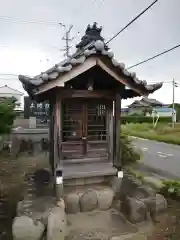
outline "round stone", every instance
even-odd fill
[[[134,79],[135,83],[139,84],[141,81],[136,77],[132,78]]]
[[[86,49],[84,52],[84,56],[87,57],[91,54],[90,50]]]
[[[127,197],[121,205],[121,210],[122,212],[129,221],[133,223],[139,223],[144,221],[147,220],[147,208],[145,204],[141,201],[135,198],[129,197]]]
[[[111,188],[107,188],[107,189],[100,190],[97,192],[98,200],[98,208],[101,210],[106,210],[110,208],[112,204],[114,196],[114,192]]]
[[[72,69],[72,65],[71,64],[67,65],[65,68],[64,66],[64,71],[68,72],[69,71]]]
[[[55,69],[60,73],[61,73],[65,71],[64,68],[65,67],[59,66]]]
[[[95,43],[95,47],[97,51],[102,51],[104,49],[104,45],[103,41],[99,40],[98,39]]]
[[[122,70],[125,69],[125,64],[124,63],[120,63],[120,67]]]
[[[144,85],[147,85],[147,81],[145,80],[142,81]]]
[[[131,74],[131,77],[135,78],[136,77],[136,73],[134,72],[129,73]]]
[[[75,213],[80,212],[80,207],[79,200],[80,198],[78,194],[76,193],[71,193],[67,194],[67,195],[65,199],[66,211],[68,213]]]
[[[130,76],[130,74],[125,68],[123,71],[124,75],[129,76]]]
[[[13,235],[13,239],[23,240],[26,239],[33,240],[37,240],[41,239],[42,236],[45,229],[45,227],[41,222],[37,221],[36,224],[33,221],[30,217],[26,216],[22,216],[20,217],[16,217],[13,222],[12,229]]]
[[[47,79],[49,78],[47,73],[43,73],[42,75],[42,79],[45,81],[49,80]]]
[[[72,59],[71,59],[70,63],[73,65],[77,64],[77,60],[74,58]]]
[[[98,200],[96,192],[93,190],[87,190],[87,192],[86,190],[80,198],[80,208],[82,212],[92,211],[93,209],[97,208],[98,202]]]
[[[107,55],[108,55],[109,58],[113,58],[114,57],[114,53],[111,51],[109,51]]]
[[[113,65],[116,67],[119,67],[120,65],[113,57],[112,60],[111,60]]]

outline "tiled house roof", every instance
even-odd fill
[[[34,90],[38,87],[46,84],[51,81],[55,80],[61,76],[69,72],[78,65],[84,64],[87,60],[93,56],[97,56],[99,58],[103,57],[108,59],[111,63],[111,67],[115,69],[118,74],[122,75],[128,79],[130,85],[135,85],[138,89],[139,87],[147,94],[152,93],[162,87],[162,83],[149,84],[149,86],[145,80],[139,80],[134,72],[129,72],[127,71],[124,63],[119,62],[114,58],[114,54],[108,47],[105,43],[103,38],[100,36],[101,28],[97,28],[96,23],[92,27],[88,26],[85,36],[82,37],[81,42],[77,46],[77,51],[72,56],[65,60],[57,64],[53,67],[42,73],[32,78],[27,76],[19,75],[19,79],[22,83],[25,90],[30,94],[34,94]],[[130,89],[127,93],[131,96],[133,91]],[[137,96],[139,95],[141,94],[137,94]]]
[[[155,99],[143,98],[141,100],[137,100],[133,102],[133,103],[128,106],[129,107],[148,107],[153,106],[151,107],[156,106],[163,106],[163,103],[160,102]]]

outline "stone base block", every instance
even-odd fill
[[[66,192],[65,197],[65,201],[66,209],[67,213],[88,212],[96,209],[101,210],[105,210],[109,209],[112,205],[114,197],[114,192],[112,188],[108,186],[98,185],[91,186],[87,185],[89,186],[78,187],[71,189],[71,191]]]
[[[45,227],[40,221],[34,222],[31,217],[25,216],[19,216],[21,217],[16,217],[13,222],[12,228],[13,238],[15,240],[40,240],[42,237],[43,233],[45,229]]]

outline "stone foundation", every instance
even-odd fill
[[[87,228],[84,233],[84,237],[91,232],[93,230],[88,228],[89,222],[87,221],[104,218],[101,216],[106,216],[107,222],[103,223],[110,227],[108,231],[111,231],[107,237],[116,237],[115,233],[113,229],[117,229],[116,233],[122,234],[123,230],[119,231],[123,223],[123,228],[133,225],[136,230],[137,223],[148,222],[153,222],[159,214],[163,213],[167,207],[167,203],[164,197],[158,194],[149,186],[143,184],[132,176],[125,174],[123,180],[116,177],[103,177],[104,181],[98,181],[102,178],[95,177],[90,180],[84,179],[74,180],[75,186],[71,180],[69,185],[67,179],[64,188],[64,200],[62,199],[57,203],[56,199],[51,196],[46,196],[31,198],[31,203],[26,199],[18,204],[17,212],[17,216],[14,220],[12,230],[13,228],[13,235],[15,240],[29,239],[30,240],[40,240],[44,236],[46,236],[47,240],[64,240],[66,236],[70,236],[66,239],[70,240],[73,239],[74,230],[77,234],[78,230],[71,226],[67,227],[67,217],[72,220],[72,223],[80,218],[87,222],[82,222],[82,224],[86,224]],[[98,220],[93,226],[99,226],[100,235],[106,233],[107,229],[103,230],[103,226]],[[45,174],[45,181],[47,183],[47,178]],[[78,182],[82,184],[77,185]],[[110,223],[112,219],[113,224]]]
[[[114,197],[114,193],[113,189],[109,186],[97,185],[93,185],[95,186],[91,186],[79,187],[74,190],[69,190],[65,195],[65,202],[67,214],[68,213],[87,212],[95,210],[105,210],[109,209],[112,205]]]

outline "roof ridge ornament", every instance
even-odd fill
[[[85,48],[87,45],[94,41],[100,40],[104,43],[105,51],[106,50],[110,49],[107,46],[104,42],[104,38],[101,36],[102,26],[98,27],[97,26],[97,22],[94,22],[92,26],[89,23],[85,31],[85,35],[82,37],[80,42],[76,45],[77,50]]]

